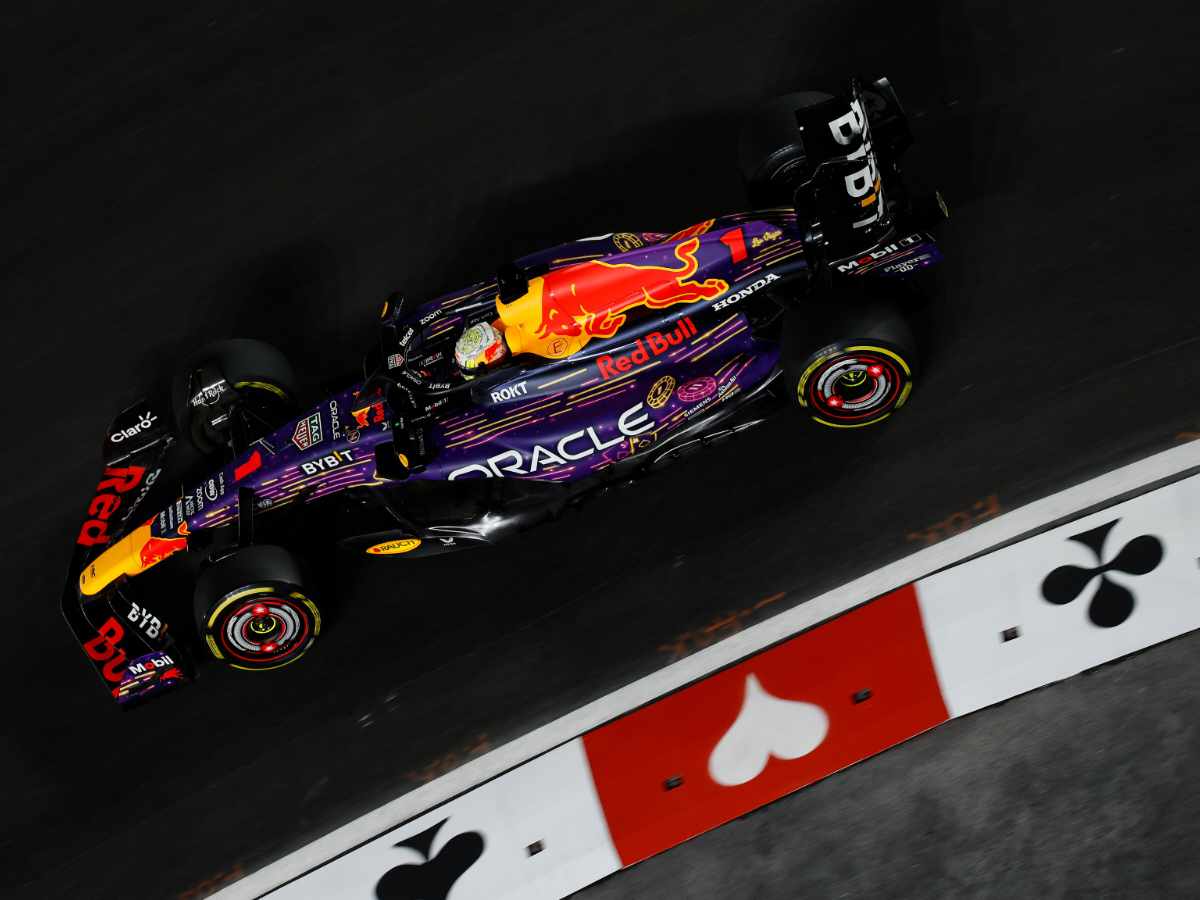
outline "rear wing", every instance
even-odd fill
[[[191,680],[194,672],[162,620],[130,595],[120,579],[96,592],[84,591],[89,579],[97,577],[97,559],[108,550],[129,541],[147,519],[146,500],[162,473],[167,455],[175,440],[161,407],[143,400],[116,416],[106,435],[103,455],[105,465],[75,539],[75,546],[62,595],[61,610],[84,654],[114,700],[124,707]]]
[[[905,113],[894,88],[887,77],[881,77],[866,85],[857,87],[857,94],[863,105],[879,153],[885,158],[895,160],[915,142]]]

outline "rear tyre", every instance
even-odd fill
[[[249,339],[229,339],[212,344],[202,349],[175,378],[172,385],[172,403],[179,432],[201,453],[212,454],[227,446],[235,428],[240,428],[247,442],[264,436],[290,419],[296,412],[298,395],[294,370],[282,352],[265,342]]]
[[[809,91],[791,93],[777,98],[757,109],[745,122],[739,138],[739,165],[750,201],[756,208],[792,205],[795,186],[809,176],[810,165],[796,118],[796,112],[834,99],[833,95],[822,92]]]
[[[278,668],[295,661],[309,649],[321,631],[320,609],[305,587],[305,579],[294,557],[280,546],[257,545],[240,549],[215,563],[201,573],[196,586],[194,600],[200,634],[210,654],[216,659],[234,668],[250,671],[262,671]]]
[[[917,365],[917,350],[911,327],[897,306],[884,302],[874,302],[841,314],[823,329],[813,328],[799,312],[788,316],[784,326],[784,369],[787,388],[796,407],[815,423],[834,428],[858,428],[883,422],[904,405],[910,394]]]

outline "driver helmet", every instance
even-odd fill
[[[504,359],[507,354],[507,347],[503,333],[491,324],[483,322],[471,326],[465,329],[458,339],[455,346],[455,361],[464,373],[470,375],[477,367],[491,365]]]

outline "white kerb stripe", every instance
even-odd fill
[[[1053,522],[1161,480],[1176,477],[1200,465],[1200,441],[1194,441],[1157,454],[1009,512],[801,604],[636,681],[470,761],[451,772],[377,808],[213,894],[225,900],[256,897],[344,851],[623,714],[781,640],[857,606],[870,599]]]
[[[917,593],[926,634],[943,696],[952,716],[964,715],[1200,628],[1196,558],[1200,550],[1200,477],[1195,476],[1141,495],[919,581]],[[1123,547],[1140,548],[1146,571],[1115,569],[1102,576],[1134,603],[1131,608],[1109,606],[1108,624],[1098,625],[1090,617],[1101,579],[1097,552],[1076,539],[1085,532],[1101,536],[1104,560],[1115,561]],[[1060,595],[1054,604],[1043,595],[1046,576],[1064,566],[1095,574],[1074,583],[1079,593]]]

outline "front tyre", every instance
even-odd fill
[[[911,391],[917,356],[911,329],[899,311],[888,306],[873,306],[859,311],[836,326],[838,337],[821,339],[815,349],[814,332],[793,321],[785,327],[785,373],[789,390],[796,406],[814,422],[831,428],[859,428],[883,422],[904,405]]]
[[[234,668],[250,671],[262,671],[278,668],[293,662],[306,652],[320,634],[321,618],[319,607],[306,589],[301,571],[293,556],[281,547],[258,545],[240,549],[207,568],[198,579],[195,594],[195,610],[202,639],[214,658]]]
[[[172,382],[172,401],[178,429],[202,455],[219,454],[232,442],[239,452],[242,446],[268,434],[291,418],[296,413],[298,390],[293,369],[283,352],[264,342],[250,339],[229,339],[208,345],[195,355]]]

